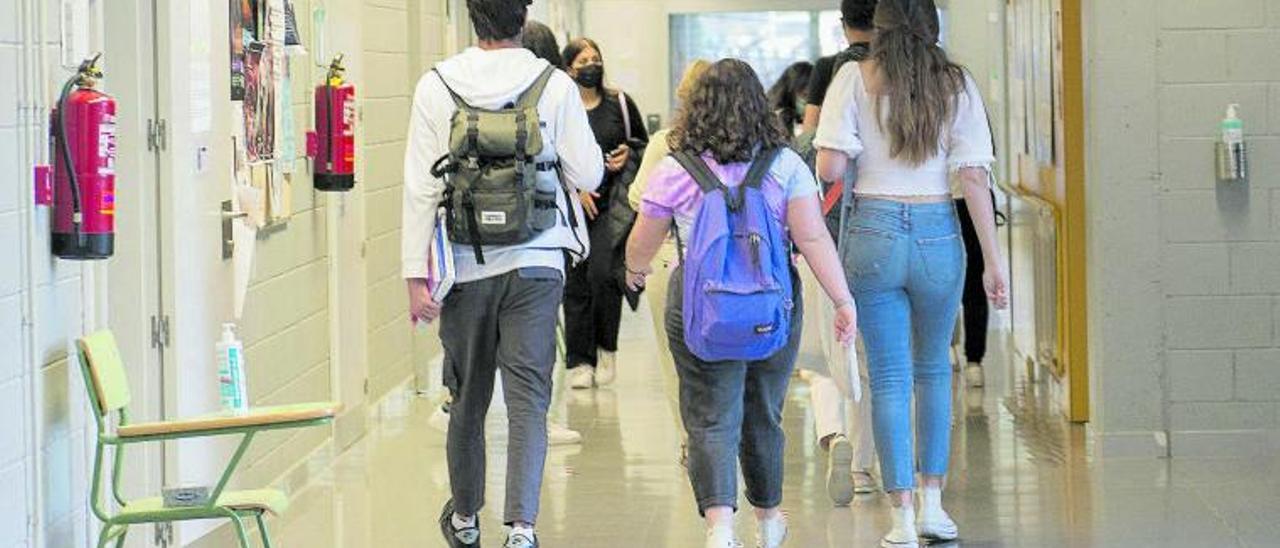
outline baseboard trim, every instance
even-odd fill
[[[1230,458],[1272,456],[1280,452],[1280,430],[1235,430],[1233,431],[1176,431],[1171,434],[1171,446],[1173,457],[1221,458]]]
[[[1169,456],[1169,446],[1168,439],[1164,432],[1158,431],[1122,431],[1118,432],[1099,432],[1094,435],[1096,455],[1104,459],[1142,458],[1147,459],[1165,458]]]

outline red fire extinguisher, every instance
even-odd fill
[[[115,210],[116,105],[113,98],[94,88],[103,75],[97,64],[100,54],[81,63],[76,74],[62,88],[57,105],[51,116],[51,138],[53,165],[53,227],[51,239],[53,256],[69,260],[95,260],[109,258],[114,252]]]
[[[315,110],[315,130],[308,133],[308,148],[313,160],[313,183],[316,190],[331,192],[351,191],[355,184],[355,134],[356,110],[355,87],[343,80],[345,69],[342,65],[343,55],[339,55],[332,60],[324,82],[315,88],[314,98]]]

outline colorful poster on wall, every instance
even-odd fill
[[[245,97],[243,102],[247,156],[250,163],[266,162],[274,159],[276,122],[275,115],[275,101],[276,95],[274,49],[270,43],[258,42],[247,46],[245,81]]]
[[[242,101],[245,96],[245,89],[247,45],[255,41],[256,32],[253,0],[229,0],[229,18],[230,62],[231,76],[230,83],[232,101]]]

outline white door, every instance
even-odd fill
[[[168,133],[160,164],[160,239],[162,306],[168,319],[170,338],[164,366],[165,412],[175,418],[214,412],[219,408],[217,372],[214,349],[222,324],[233,320],[233,273],[231,261],[222,259],[222,203],[232,198],[229,98],[228,2],[221,0],[197,0],[190,2],[157,1],[157,89],[161,90],[158,107]],[[166,457],[166,481],[171,484],[214,485],[234,445],[235,439],[206,439],[170,444]],[[183,545],[214,527],[217,523],[187,523],[175,528],[175,545]]]
[[[104,87],[118,102],[117,225],[115,256],[106,263],[106,324],[115,332],[124,360],[133,397],[130,407],[131,421],[152,421],[165,419],[163,381],[165,356],[161,304],[161,266],[159,240],[160,141],[156,141],[158,116],[154,42],[155,16],[153,0],[128,0],[103,11],[104,25],[112,31],[103,33],[105,79]],[[129,447],[123,481],[126,499],[157,495],[164,482],[164,458],[162,445],[152,444]],[[137,527],[129,539],[128,547],[150,547],[164,538],[150,528]]]

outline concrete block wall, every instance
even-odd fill
[[[1280,44],[1280,0],[1136,0],[1120,2],[1093,0],[1086,13],[1089,72],[1089,199],[1093,357],[1098,387],[1099,429],[1105,434],[1152,430],[1169,433],[1167,451],[1175,455],[1274,450],[1280,434],[1280,391],[1271,390],[1280,384],[1280,180],[1280,61],[1275,52]],[[1220,121],[1229,102],[1241,104],[1253,162],[1252,179],[1248,184],[1225,186],[1215,181],[1214,150]]]
[[[27,2],[0,0],[0,128],[0,254],[0,349],[0,484],[7,488],[0,500],[0,546],[62,546],[83,545],[88,536],[89,519],[83,493],[87,492],[89,418],[84,386],[74,357],[73,339],[94,326],[92,296],[99,265],[63,262],[53,259],[49,253],[48,210],[31,206],[28,187],[32,182],[30,160],[22,155],[22,149],[44,161],[47,110],[37,114],[37,105],[51,106],[54,94],[70,73],[59,66],[58,1]],[[44,87],[19,77],[21,67],[36,66]],[[23,28],[35,30],[33,49],[23,50]],[[28,241],[26,231],[27,214],[35,215],[37,235]],[[29,527],[37,513],[35,491],[41,493],[36,537]],[[39,8],[43,8],[48,25],[38,25]],[[28,356],[24,349],[30,341],[35,353]],[[88,28],[78,38],[91,41]],[[95,11],[86,8],[82,14],[93,18]]]
[[[365,130],[366,176],[361,183],[365,206],[365,255],[368,349],[369,400],[375,401],[410,375],[412,371],[411,329],[407,314],[404,284],[400,276],[399,257],[404,151],[413,81],[410,76],[409,2],[405,0],[364,0],[362,39],[362,53],[365,66],[363,88],[363,122]]]

